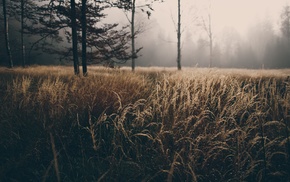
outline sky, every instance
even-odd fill
[[[214,28],[218,31],[222,30],[225,27],[232,27],[236,29],[240,34],[245,34],[250,26],[260,19],[268,18],[270,20],[277,26],[282,6],[286,4],[288,0],[211,0],[212,4],[211,7],[212,17],[212,21]],[[195,17],[198,16],[205,16],[208,11],[208,4],[209,0],[181,0],[182,12],[182,18],[184,23],[186,27],[194,28],[194,24],[197,24]],[[171,16],[176,20],[177,8],[177,0],[168,0],[162,3],[155,3],[153,6],[155,10],[152,16],[156,19],[157,23],[165,29],[175,28]]]

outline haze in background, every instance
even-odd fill
[[[276,57],[282,54],[278,50],[282,48],[283,37],[280,30],[281,24],[281,15],[284,6],[289,5],[289,0],[181,0],[182,18],[182,53],[181,62],[182,66],[191,66],[208,67],[209,55],[208,37],[202,25],[203,19],[207,25],[208,13],[211,13],[212,20],[213,44],[213,67],[234,67],[257,68],[265,67],[272,68],[277,68],[290,67],[289,55],[281,55],[286,57],[282,64],[276,62]],[[177,48],[177,37],[176,33],[177,25],[177,0],[160,0],[160,2],[156,1],[152,4],[153,11],[150,17],[144,12],[138,9],[136,13],[136,29],[140,29],[142,33],[137,35],[136,48],[143,47],[136,62],[136,66],[176,66]],[[119,23],[121,27],[129,24],[125,15],[130,16],[130,12],[125,12],[116,8],[109,8],[104,11],[108,15],[103,23]],[[41,56],[36,52],[32,62],[38,64],[63,64],[58,60],[58,56],[49,55]],[[10,33],[12,44],[19,45],[19,24],[14,24],[11,20]],[[138,5],[149,3],[154,0],[137,0]],[[2,57],[5,53],[3,48],[0,55]],[[35,38],[26,38],[33,42]],[[125,65],[131,65],[130,59]],[[0,35],[1,42],[3,42],[3,35]],[[70,46],[70,44],[63,43],[64,46]],[[13,59],[19,59],[16,54]],[[4,25],[0,24],[1,30]],[[287,49],[284,45],[284,49]]]
[[[280,16],[283,6],[288,4],[288,0],[211,0],[211,8],[209,8],[210,0],[182,0],[182,65],[187,66],[202,65],[207,66],[207,55],[208,49],[206,44],[207,38],[204,30],[200,23],[202,19],[206,19],[210,11],[212,15],[212,26],[214,37],[214,45],[219,46],[219,50],[224,48],[225,44],[230,44],[234,41],[245,44],[245,42],[251,44],[251,35],[254,28],[265,21],[270,22],[274,35],[280,35]],[[168,0],[161,3],[157,2],[153,4],[154,11],[148,21],[147,14],[138,11],[137,16],[137,20],[145,31],[137,37],[137,46],[144,47],[141,52],[142,56],[137,61],[137,66],[176,66],[176,47],[177,39],[176,33],[177,11],[177,0]],[[114,9],[108,12],[108,20],[115,20],[117,16],[120,23],[124,24],[128,23],[122,11]],[[257,59],[262,59],[264,52],[255,52]],[[205,54],[198,61],[197,54],[201,53]],[[256,45],[250,45],[255,50]],[[201,50],[197,53],[199,45]],[[203,40],[205,45],[201,46]],[[227,43],[227,41],[232,41],[231,43]],[[263,41],[261,44],[265,44]]]

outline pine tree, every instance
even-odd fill
[[[129,32],[127,31],[127,27],[119,27],[118,24],[105,24],[101,21],[107,16],[101,12],[110,6],[106,3],[92,0],[80,1],[72,1],[49,1],[45,3],[38,8],[38,14],[39,20],[37,24],[35,24],[29,28],[29,33],[38,35],[41,37],[37,43],[41,49],[47,53],[62,55],[61,59],[70,59],[72,55],[74,59],[75,74],[79,74],[77,56],[82,55],[83,74],[87,75],[86,63],[125,63],[130,57],[128,51],[128,42],[130,39]],[[74,46],[58,46],[62,43],[73,43]],[[77,44],[82,42],[82,52],[79,51]],[[75,8],[75,17],[73,11]],[[49,42],[44,40],[50,40]],[[87,49],[90,50],[88,53]]]

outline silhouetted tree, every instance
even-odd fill
[[[86,39],[87,41],[86,34],[86,21],[87,23],[86,18],[86,4],[87,0],[82,0],[81,17],[82,15],[81,19],[82,27],[82,61],[83,75],[86,76],[87,74],[87,50],[86,43],[87,45]]]
[[[133,0],[132,5],[131,21],[130,23],[131,25],[131,38],[132,50],[131,55],[132,53],[132,71],[136,70],[135,69],[135,59],[137,55],[136,56],[135,47],[135,14],[136,8],[135,10],[136,6],[136,0]]]
[[[77,43],[82,41],[82,49],[83,73],[87,74],[86,65],[86,61],[93,63],[111,62],[124,63],[130,58],[128,51],[128,42],[130,39],[129,32],[125,31],[127,27],[119,27],[118,24],[107,24],[100,22],[106,15],[102,13],[103,9],[110,7],[105,1],[90,0],[82,1],[54,1],[50,0],[42,4],[39,8],[39,22],[29,28],[30,33],[37,34],[41,37],[41,41],[38,41],[39,47],[47,53],[62,55],[61,59],[67,59],[71,54],[73,55],[75,72],[77,74],[79,73],[77,57],[79,53]],[[73,45],[72,47],[60,47],[65,40]],[[44,40],[53,40],[52,44]],[[87,52],[87,48],[89,48],[90,52]],[[39,44],[44,41],[46,43]]]
[[[178,0],[178,16],[177,31],[177,41],[178,39],[177,44],[177,66],[178,70],[181,70],[181,5],[180,0]]]
[[[5,43],[6,49],[8,57],[8,63],[10,68],[13,68],[13,64],[11,52],[10,48],[9,35],[9,27],[7,13],[7,7],[6,0],[2,0],[3,4],[3,9],[4,23],[4,27]]]
[[[24,0],[21,0],[21,50],[22,66],[25,67],[25,53],[24,38]]]
[[[74,72],[77,76],[79,73],[79,66],[78,57],[77,38],[77,30],[76,15],[75,0],[71,0],[70,2],[71,10],[71,14],[70,16],[71,20],[71,24],[72,40],[73,56],[74,68]]]

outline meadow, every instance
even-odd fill
[[[88,77],[74,76],[72,67],[42,66],[36,66],[27,68],[0,69],[0,181],[169,181],[196,181],[201,182],[220,181],[224,182],[237,181],[290,181],[290,70],[262,70],[228,69],[185,68],[181,71],[167,68],[137,68],[133,74],[128,68],[112,69],[97,67],[90,67]]]

